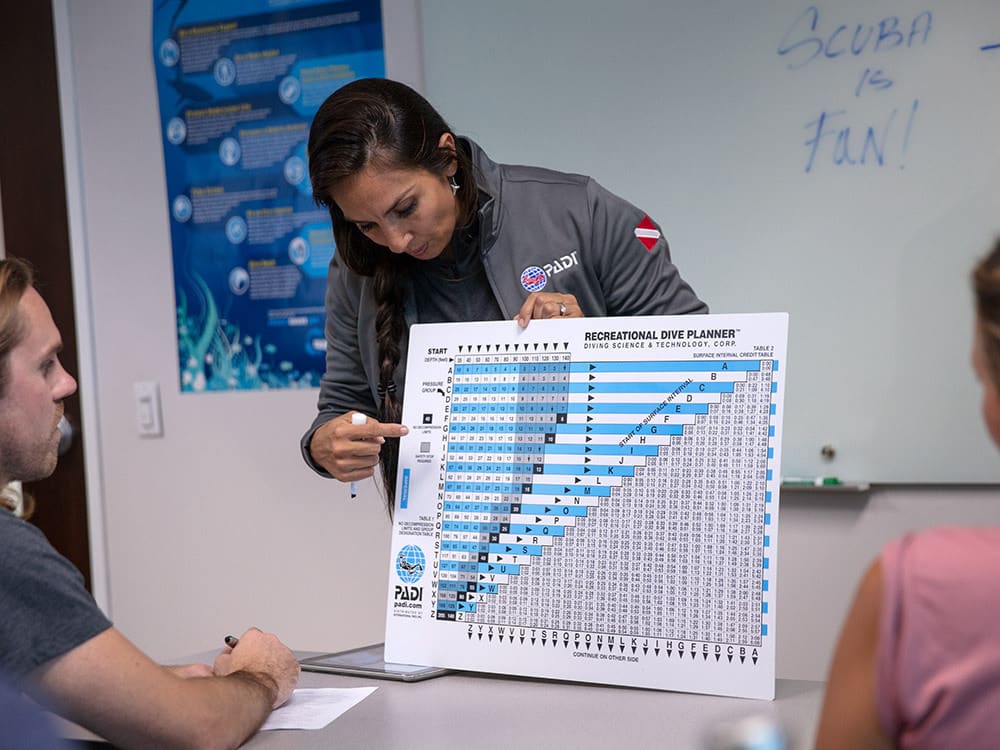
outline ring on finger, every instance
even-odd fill
[[[560,302],[559,305],[559,316],[565,316],[567,312],[567,308],[565,304],[566,303]]]

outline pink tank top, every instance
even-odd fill
[[[943,528],[905,536],[888,544],[882,554],[883,580],[882,613],[876,657],[876,700],[880,723],[901,748],[1000,748],[1000,528]]]

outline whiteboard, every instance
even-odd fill
[[[833,475],[845,481],[900,483],[997,482],[1000,463],[980,421],[978,388],[969,361],[973,320],[969,273],[1000,230],[1000,27],[1000,3],[982,1],[937,3],[830,1],[811,5],[783,0],[686,2],[569,0],[484,2],[421,0],[426,93],[457,132],[475,138],[497,161],[534,164],[588,174],[651,214],[663,227],[679,269],[715,313],[789,312],[790,320],[783,460],[785,475]]]

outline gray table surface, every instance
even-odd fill
[[[488,750],[527,747],[537,750],[552,748],[676,748],[680,750],[705,748],[708,737],[717,728],[752,716],[775,720],[786,732],[791,750],[811,747],[822,701],[824,682],[777,679],[775,701],[766,701],[468,673],[454,673],[421,682],[407,683],[302,671],[298,687],[345,687],[375,686],[379,689],[321,730],[275,730],[257,733],[243,747],[273,750],[303,750],[337,748],[394,748],[414,750],[467,747],[471,750]],[[215,653],[198,655],[195,659],[210,662]],[[65,734],[78,738],[87,736],[68,729]],[[301,657],[314,652],[297,652]]]

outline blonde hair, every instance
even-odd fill
[[[25,325],[18,313],[18,306],[23,295],[33,284],[34,279],[32,270],[28,262],[15,258],[0,259],[0,398],[6,393],[9,377],[9,365],[8,360],[10,353],[21,341],[25,334]],[[19,504],[21,517],[27,518],[34,509],[34,500],[28,493],[22,493],[20,504],[16,495],[0,487],[0,506],[13,512],[18,510]]]
[[[31,268],[25,261],[14,258],[0,259],[0,398],[5,393],[9,376],[8,358],[10,353],[23,339],[25,332],[24,322],[18,314],[18,306],[23,295],[33,283],[33,274]]]
[[[5,508],[21,518],[28,519],[33,513],[35,509],[35,504],[34,497],[23,489],[23,486],[15,487],[14,482],[0,489],[0,508]]]

